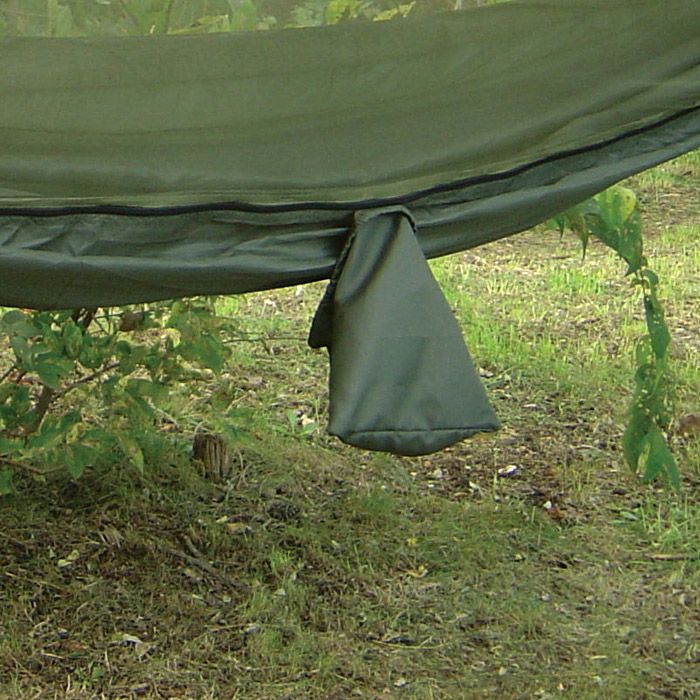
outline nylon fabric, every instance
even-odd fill
[[[68,38],[3,38],[0,56],[0,208],[120,205],[165,207],[230,202],[264,205],[381,200],[510,170],[619,137],[700,104],[700,0],[531,0],[389,22],[349,23],[321,28],[197,36]]]
[[[431,453],[473,434],[498,429],[498,423],[475,371],[455,319],[428,267],[415,235],[414,221],[406,210],[389,209],[358,213],[346,255],[333,277],[327,296],[317,312],[310,341],[313,346],[327,345],[330,359],[329,391],[330,399],[329,432],[354,446],[412,456]]]
[[[377,207],[372,201],[330,209],[311,206],[303,209],[250,211],[238,209],[167,212],[145,212],[134,210],[121,214],[76,213],[59,215],[15,214],[0,216],[0,305],[47,309],[118,305],[202,294],[234,294],[317,281],[330,277],[352,228],[354,212]],[[638,135],[629,136],[584,153],[568,155],[486,180],[468,182],[458,189],[421,196],[406,203],[418,227],[418,238],[424,254],[430,258],[471,248],[519,232],[566,209],[623,178],[700,146],[700,110],[680,116]]]

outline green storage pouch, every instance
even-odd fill
[[[467,351],[457,323],[428,266],[416,236],[415,225],[409,211],[398,207],[356,213],[352,232],[313,321],[308,343],[313,347],[327,347],[330,355],[330,407],[329,432],[353,446],[411,456],[432,453],[478,432],[496,430],[499,426]]]

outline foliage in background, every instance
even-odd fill
[[[591,199],[568,210],[550,222],[562,232],[568,228],[580,238],[585,253],[590,235],[594,236],[617,253],[627,264],[626,275],[630,277],[633,286],[641,289],[647,332],[637,343],[636,352],[635,392],[628,410],[628,423],[622,439],[623,453],[628,464],[634,472],[643,467],[643,482],[649,482],[660,476],[664,482],[678,489],[679,479],[675,461],[668,447],[665,434],[673,418],[672,401],[672,382],[668,365],[668,353],[670,335],[658,297],[659,278],[649,267],[643,252],[641,219],[633,192],[621,186],[614,186]]]
[[[0,7],[0,34],[22,36],[146,35],[264,30],[278,28],[317,26],[351,20],[389,20],[416,14],[453,10],[497,3],[505,0],[414,0],[406,3],[395,0],[6,0]]]
[[[211,299],[192,299],[156,305],[150,310],[122,309],[79,309],[72,311],[41,311],[9,310],[0,319],[0,336],[7,344],[0,382],[0,494],[11,492],[12,466],[42,475],[64,467],[72,477],[79,477],[87,466],[129,462],[142,469],[149,453],[163,451],[157,440],[170,420],[166,410],[173,385],[197,379],[205,367],[218,375],[229,353],[223,341],[224,331],[231,332],[230,324],[213,313]]]
[[[463,0],[415,0],[406,4],[389,0],[304,0],[59,0],[6,0],[0,11],[0,33],[23,36],[147,35],[262,30],[276,28],[316,26],[350,20],[386,20],[405,16],[410,12],[420,13],[458,9],[464,4]],[[468,0],[468,4],[489,4],[490,0]]]

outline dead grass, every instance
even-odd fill
[[[249,440],[240,444],[231,481],[216,484],[201,478],[181,447],[162,452],[145,472],[119,465],[74,482],[59,474],[41,483],[25,480],[16,495],[0,501],[0,699],[5,700],[155,698],[307,700],[470,698],[603,700],[699,698],[700,694],[699,437],[693,429],[672,436],[685,484],[680,498],[640,484],[626,472],[617,446],[630,390],[632,344],[641,331],[637,303],[612,256],[595,245],[582,266],[577,245],[539,230],[435,263],[435,269],[461,322],[505,429],[498,434],[478,437],[429,458],[399,459],[350,450],[323,436],[326,357],[305,348],[306,329],[323,286],[253,295],[228,302],[226,312],[239,319],[241,333],[228,375],[173,403],[183,433],[201,419],[217,396],[239,407]],[[700,349],[696,306],[700,261],[696,253],[700,159],[696,154],[637,179],[649,228],[648,248],[661,277],[674,340],[680,413],[698,414]]]

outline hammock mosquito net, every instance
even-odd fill
[[[700,0],[526,0],[492,4],[480,2],[395,2],[252,0],[119,2],[7,1],[0,11],[0,305],[57,308],[108,306],[204,294],[230,294],[331,279],[312,326],[311,345],[328,347],[330,358],[330,431],[351,444],[410,455],[433,451],[497,423],[463,344],[460,331],[425,262],[427,258],[462,250],[517,233],[558,213],[627,176],[700,146]]]

